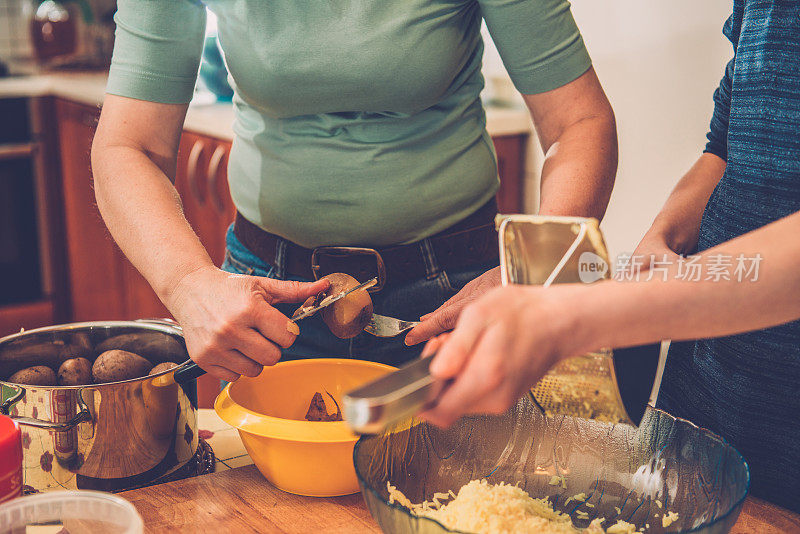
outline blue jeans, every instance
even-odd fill
[[[499,259],[486,264],[464,266],[463,269],[446,271],[440,268],[432,253],[427,253],[426,258],[428,273],[425,278],[393,284],[390,279],[381,291],[371,294],[375,313],[405,320],[418,320],[420,316],[432,312],[461,289],[466,283],[499,264]],[[283,360],[324,357],[350,358],[374,361],[391,365],[399,365],[419,355],[422,345],[408,348],[404,343],[404,334],[393,338],[378,338],[364,332],[349,340],[343,340],[333,335],[317,314],[300,322],[300,335],[293,345],[283,351]],[[230,226],[226,237],[227,249],[222,269],[229,272],[283,280],[310,281],[305,279],[286,276],[280,246],[275,265],[267,264],[247,249],[238,239]],[[300,303],[275,305],[281,312],[290,318]],[[428,252],[431,247],[420,247]]]

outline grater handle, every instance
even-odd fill
[[[365,385],[347,393],[343,398],[343,415],[345,420],[356,433],[378,433],[403,420],[418,414],[433,400],[439,396],[449,383],[435,380],[430,374],[429,368],[432,356],[413,360],[399,369]]]
[[[661,364],[661,342],[652,344],[617,349],[613,349],[612,354],[613,362],[620,398],[629,418],[635,426],[639,426],[649,402],[658,369]]]

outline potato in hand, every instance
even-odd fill
[[[320,310],[321,317],[333,334],[342,339],[352,338],[362,332],[369,322],[373,314],[373,304],[368,291],[364,289],[353,293]],[[343,273],[333,273],[322,278],[329,280],[330,284],[329,289],[314,297],[310,297],[296,312],[295,316],[307,309],[321,304],[325,299],[355,288],[361,283],[351,276]]]

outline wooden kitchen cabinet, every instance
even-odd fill
[[[112,239],[100,215],[95,201],[90,161],[91,144],[99,115],[99,108],[57,99],[55,108],[57,117],[63,198],[69,286],[70,317],[72,321],[117,320],[168,316],[167,312],[145,280],[123,255]]]
[[[175,184],[183,202],[184,214],[216,265],[222,265],[225,253],[225,235],[227,227],[233,222],[236,211],[229,193],[227,177],[227,164],[232,142],[217,139],[191,132],[184,132],[181,139]]]
[[[95,202],[90,165],[90,149],[99,113],[97,108],[59,99],[56,104],[61,160],[71,308],[71,319],[75,321],[169,317],[168,313],[146,281],[119,250],[105,227]],[[176,186],[183,201],[186,216],[216,264],[223,262],[225,247],[225,229],[233,220],[235,212],[228,190],[226,170],[231,143],[188,132],[182,136],[179,153]]]
[[[497,195],[498,208],[500,213],[524,213],[525,153],[529,135],[494,136],[493,141],[497,157],[497,164],[500,181],[500,188]]]
[[[67,248],[67,265],[69,284],[70,318],[74,321],[105,320],[123,319],[125,314],[125,303],[122,294],[124,279],[120,256],[108,233],[96,207],[92,185],[90,166],[90,149],[99,113],[99,109],[58,99],[55,106],[58,129],[59,148],[64,209],[64,231]]]

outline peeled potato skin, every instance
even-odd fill
[[[371,298],[367,290],[360,290],[324,308],[320,312],[322,318],[333,334],[342,339],[348,339],[354,337],[363,331],[373,314],[373,306]],[[325,292],[325,296],[335,295],[353,288],[360,284],[357,279],[343,273],[334,273],[323,277],[330,281],[330,288]]]
[[[18,384],[29,385],[52,386],[56,385],[56,376],[54,371],[50,367],[39,365],[41,366],[34,366],[23,369],[13,374],[7,381]]]
[[[92,374],[95,383],[101,383],[114,382],[147,376],[153,366],[148,360],[136,354],[122,350],[107,350],[99,355],[92,367]]]
[[[65,386],[72,386],[92,384],[92,364],[85,358],[79,357],[66,360],[60,365],[58,372],[58,385]]]

